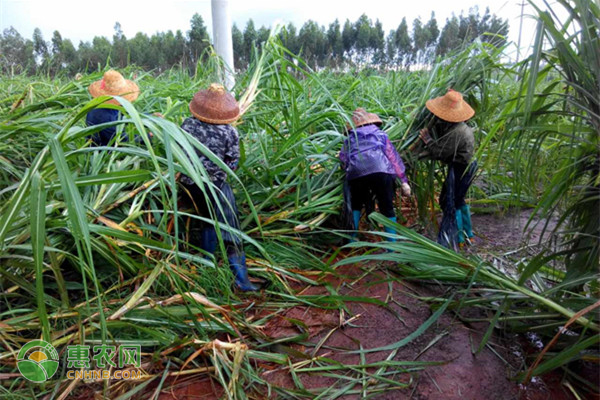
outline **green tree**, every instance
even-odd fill
[[[265,26],[261,26],[258,31],[257,34],[257,43],[261,49],[268,40],[270,33],[270,29],[266,28]]]
[[[438,39],[440,33],[435,15],[435,12],[432,12],[429,20],[424,27],[424,31],[426,32],[426,37],[424,55],[424,62],[428,63],[428,64],[432,62],[435,54],[435,49]]]
[[[92,56],[90,60],[90,67],[95,68],[102,69],[106,65],[110,65],[110,58],[112,50],[112,45],[110,41],[105,37],[101,37],[95,36],[92,42]]]
[[[25,40],[13,26],[4,30],[0,42],[0,65],[3,72],[8,74],[25,72],[34,73],[36,66],[33,42],[29,40]]]
[[[77,52],[72,43],[69,39],[63,39],[59,32],[60,31],[54,31],[51,43],[52,52],[50,72],[54,74],[64,70],[68,71],[69,73],[73,73],[77,71]]]
[[[62,69],[63,63],[61,52],[61,49],[63,44],[63,40],[58,30],[54,30],[51,42],[51,53],[50,70],[51,74],[56,74]]]
[[[188,32],[188,47],[193,66],[198,62],[198,58],[201,57],[204,52],[209,46],[209,37],[207,29],[201,16],[196,12],[191,19],[191,28]]]
[[[114,26],[113,44],[112,57],[112,62],[115,67],[123,68],[128,65],[129,61],[129,52],[127,40],[122,30],[121,24],[117,21]]]
[[[246,58],[245,61],[247,64],[251,62],[254,54],[254,46],[257,39],[257,33],[252,18],[247,23],[244,32],[244,54]]]
[[[387,36],[385,41],[385,45],[386,59],[387,57],[386,63],[391,64],[395,64],[396,60],[397,52],[395,44],[395,30],[390,30],[390,31]]]
[[[234,68],[240,70],[245,68],[246,66],[244,62],[245,58],[244,52],[244,48],[243,33],[239,29],[235,23],[234,23],[232,27],[232,39],[234,59]]]
[[[406,19],[407,18],[403,18],[395,33],[395,37],[396,61],[397,66],[403,66],[403,64],[406,69],[410,65],[412,52],[413,52],[412,47],[411,39],[408,32],[408,25]]]
[[[298,39],[298,43],[300,47],[302,55],[305,60],[311,67],[316,68],[323,65],[326,57],[325,51],[326,47],[326,37],[324,28],[320,26],[313,20],[308,20],[302,27],[299,32]]]
[[[282,43],[288,50],[294,54],[298,54],[299,50],[297,31],[296,27],[290,22],[282,31]]]
[[[423,64],[425,60],[425,55],[427,47],[427,44],[430,40],[429,36],[429,32],[423,25],[421,21],[420,17],[419,17],[413,21],[413,45],[411,57],[414,62],[419,65]]]
[[[334,66],[338,66],[342,64],[343,60],[344,47],[342,37],[340,24],[337,18],[333,23],[330,24],[327,33],[328,51],[331,56],[332,63]]]
[[[359,18],[355,23],[356,39],[355,46],[357,53],[359,62],[367,62],[370,57],[371,43],[371,38],[372,24],[370,19],[365,15],[367,14],[362,14]]]
[[[63,68],[67,70],[71,74],[77,73],[78,63],[78,53],[70,39],[64,39],[60,50],[62,63],[63,63]]]
[[[179,62],[182,68],[186,68],[188,62],[186,42],[185,38],[181,30],[177,30],[175,34],[175,40],[174,44],[176,47],[176,53],[178,56]]]
[[[495,15],[490,15],[489,8],[486,8],[485,13],[478,26],[479,30],[478,32],[482,41],[490,43],[497,47],[501,47],[505,45],[507,41],[506,39],[508,35],[509,29],[508,20],[503,20]]]
[[[42,69],[46,69],[49,65],[49,61],[50,56],[48,48],[48,44],[44,41],[43,36],[39,28],[35,28],[33,35],[33,46],[34,54],[38,63],[40,64]]]
[[[369,42],[369,46],[371,50],[372,54],[372,63],[378,66],[385,62],[385,37],[382,24],[378,19],[375,23],[371,31]]]
[[[170,68],[177,65],[182,65],[182,62],[185,50],[185,41],[182,34],[179,29],[175,34],[170,30],[166,32],[163,38],[163,50],[165,58],[165,68]]]
[[[356,38],[356,32],[354,27],[352,23],[346,18],[342,32],[342,39],[344,51],[346,55],[346,59],[351,60],[353,59],[353,56]]]
[[[452,15],[451,19],[447,19],[445,24],[440,34],[439,40],[436,49],[436,54],[442,56],[446,55],[451,51],[458,48],[463,44],[462,40],[459,36],[459,21],[456,16]]]
[[[150,44],[149,63],[152,67],[157,69],[160,72],[164,71],[167,67],[167,63],[164,48],[164,33],[156,33],[150,37]],[[196,61],[199,62],[199,60]]]
[[[130,51],[130,62],[141,67],[145,69],[150,69],[154,67],[154,66],[150,64],[151,60],[150,53],[151,52],[150,45],[150,40],[148,36],[143,33],[139,32],[131,39],[129,39],[128,44]]]

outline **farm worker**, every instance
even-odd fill
[[[189,104],[189,108],[193,116],[186,119],[182,125],[182,129],[205,146],[231,169],[236,169],[240,154],[238,132],[229,124],[239,119],[240,111],[238,104],[232,95],[221,85],[213,83],[208,89],[197,92]],[[216,215],[219,223],[227,225],[236,230],[240,230],[237,208],[233,192],[226,180],[227,173],[197,150],[197,154],[215,186],[216,198],[207,187],[205,194],[189,176],[182,175],[180,181],[197,210],[203,215],[209,215],[209,205]],[[245,255],[240,238],[232,232],[221,230],[221,234],[226,248],[229,265],[235,277],[235,285],[243,291],[254,291],[259,289],[249,281]],[[217,235],[213,225],[204,225],[200,231],[200,247],[208,253],[214,253],[217,245]]]
[[[470,210],[465,201],[466,193],[473,180],[477,165],[476,161],[472,161],[474,150],[474,139],[473,130],[466,123],[475,113],[471,106],[464,100],[462,94],[449,88],[445,95],[426,101],[426,107],[434,116],[430,128],[421,129],[418,136],[425,146],[425,151],[420,155],[426,158],[441,161],[448,165],[448,173],[440,197],[440,203],[443,213],[443,217],[438,238],[438,242],[448,247],[455,247],[456,241],[460,245],[474,236],[472,229]]]
[[[89,87],[89,91],[93,98],[106,95],[113,96],[120,96],[131,102],[136,100],[140,91],[138,86],[135,82],[126,79],[118,72],[114,70],[110,70],[105,72],[102,79],[94,82]],[[105,108],[96,108],[88,112],[86,119],[86,125],[92,126],[119,120],[121,116],[119,111],[115,109]],[[116,134],[116,126],[112,126],[103,129],[91,136],[93,146],[107,146],[113,139]],[[117,105],[119,104],[114,98],[105,103]]]
[[[339,155],[342,166],[345,171],[350,193],[350,199],[354,228],[358,231],[362,207],[368,207],[374,195],[378,204],[380,213],[387,217],[393,222],[397,222],[394,206],[395,194],[395,179],[400,178],[402,193],[406,196],[410,196],[411,190],[406,176],[404,163],[385,132],[379,128],[383,123],[375,113],[368,113],[364,108],[358,108],[353,112],[352,119],[355,128],[347,131],[347,138]],[[392,228],[384,228],[387,233],[395,233]],[[353,233],[352,237],[356,237],[357,233]]]

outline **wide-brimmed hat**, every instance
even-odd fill
[[[228,124],[237,120],[240,115],[240,109],[238,104],[234,97],[220,84],[212,83],[208,89],[202,90],[196,93],[189,104],[189,108],[194,117],[204,122],[212,124]]]
[[[372,113],[368,113],[364,108],[358,108],[353,111],[352,118],[355,127],[358,127],[370,124],[375,124],[380,125],[384,122],[379,118],[377,114]]]
[[[471,118],[476,113],[468,103],[463,100],[462,94],[450,88],[445,95],[426,101],[426,108],[438,117],[449,122],[462,122]]]
[[[101,80],[93,82],[89,87],[89,91],[93,98],[105,95],[114,96],[120,96],[131,102],[137,99],[139,92],[139,87],[135,82],[125,79],[118,71],[110,70],[105,72]],[[109,103],[118,104],[118,102],[114,99],[109,101]]]

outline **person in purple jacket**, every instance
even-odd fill
[[[354,228],[358,230],[362,210],[371,200],[374,196],[379,207],[379,212],[394,222],[397,222],[394,206],[395,194],[395,179],[400,178],[403,195],[410,196],[411,190],[406,176],[404,163],[385,132],[379,128],[383,123],[375,113],[368,113],[364,108],[357,108],[353,113],[352,118],[355,128],[348,130],[348,136],[339,155],[340,160],[345,171],[350,191],[350,201],[352,209]],[[392,229],[386,227],[385,232],[394,233]],[[351,236],[356,237],[357,232]]]

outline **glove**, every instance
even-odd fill
[[[401,188],[402,194],[405,196],[410,197],[411,195],[411,189],[408,183],[402,183]]]
[[[427,128],[426,128],[419,130],[419,136],[422,141],[427,145],[428,144],[432,141],[432,139],[429,133]]]

